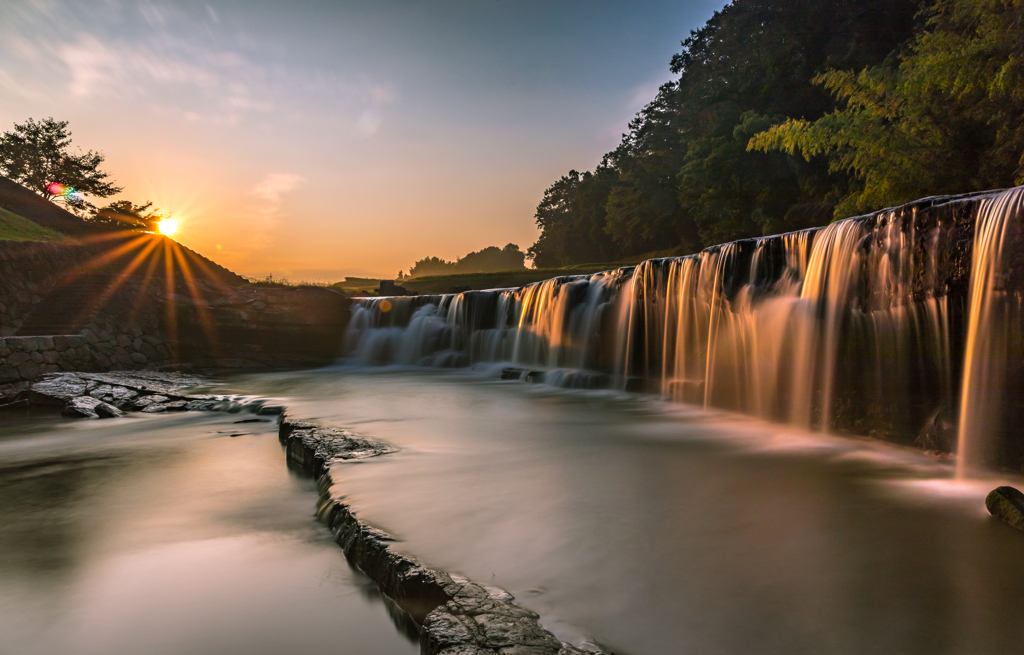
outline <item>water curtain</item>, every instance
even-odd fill
[[[814,229],[723,244],[691,256],[648,260],[638,265],[585,276],[558,277],[521,288],[358,301],[346,337],[347,362],[360,364],[453,367],[507,364],[550,384],[587,388],[605,387],[656,393],[668,399],[743,412],[812,429],[872,434],[936,449],[954,449],[959,431],[961,452],[980,460],[992,457],[970,434],[991,434],[1007,420],[1005,390],[1021,358],[1020,288],[1009,274],[1005,253],[1018,234],[1023,189],[953,198],[935,198]]]

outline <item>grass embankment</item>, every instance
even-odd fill
[[[397,284],[420,294],[434,294],[445,293],[452,289],[463,289],[468,288],[472,290],[518,287],[555,277],[590,274],[619,267],[623,264],[584,264],[558,268],[534,269],[488,273],[475,273],[426,276],[398,281]]]
[[[420,294],[441,294],[457,289],[477,290],[518,287],[560,276],[585,275],[631,265],[652,257],[665,255],[659,253],[619,262],[580,264],[557,268],[533,269],[486,273],[472,273],[426,276],[399,280],[394,283]],[[357,292],[375,294],[379,288],[380,279],[349,278],[332,286],[350,294]]]
[[[65,239],[64,235],[56,231],[42,226],[0,207],[0,240],[15,241],[59,241]]]

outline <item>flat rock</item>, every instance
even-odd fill
[[[445,648],[438,653],[438,655],[496,655],[496,651],[479,647],[474,645],[461,644]]]
[[[61,374],[47,375],[40,381],[33,383],[30,388],[30,400],[33,404],[44,405],[65,405],[77,398],[86,394],[88,382],[74,374]]]
[[[119,372],[78,374],[83,378],[91,380],[112,386],[119,386],[134,390],[169,395],[181,395],[183,390],[204,384],[205,380],[197,376],[171,372],[143,371],[117,371]]]
[[[373,457],[395,452],[396,448],[384,442],[359,437],[345,430],[338,428],[322,428],[313,426],[300,422],[293,423],[292,438],[300,440],[306,447],[313,451],[315,457],[324,461],[360,459]]]
[[[991,514],[1019,530],[1024,531],[1024,493],[1012,487],[1004,486],[995,489],[986,496],[986,507]]]
[[[166,396],[160,395],[155,395],[143,396],[135,399],[133,403],[136,408],[141,409],[154,404],[160,404],[165,403],[171,399]]]
[[[428,634],[432,643],[439,649],[459,645],[475,645],[479,635],[472,624],[467,625],[466,620],[451,614],[441,607],[429,613],[423,624],[422,630]]]
[[[113,386],[105,384],[101,384],[93,387],[88,391],[88,395],[103,400],[106,396],[113,400]]]
[[[546,654],[555,655],[561,647],[561,643],[549,632],[543,629],[535,619],[526,617],[512,617],[501,614],[485,614],[473,617],[484,638],[484,646],[495,648],[514,646],[528,646],[543,649]]]

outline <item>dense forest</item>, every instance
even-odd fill
[[[450,262],[437,257],[429,257],[416,261],[414,265],[409,272],[408,277],[417,277],[433,275],[442,275],[462,273],[483,273],[521,270],[525,269],[526,254],[515,244],[509,243],[503,248],[492,246],[470,253],[456,260]],[[400,272],[399,279],[406,277]]]
[[[676,78],[661,87],[656,97],[636,115],[619,145],[590,172],[571,171],[546,189],[535,216],[542,235],[528,251],[538,267],[617,260],[653,252],[684,254],[725,241],[825,224],[833,219],[901,203],[921,196],[1004,187],[1024,182],[1024,0],[770,0],[734,0],[688,37],[669,65]]]

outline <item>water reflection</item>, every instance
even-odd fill
[[[238,415],[193,415],[84,422],[53,421],[40,430],[38,422],[5,422],[0,457],[0,650],[11,654],[310,653],[415,653],[417,646],[394,628],[373,584],[350,569],[327,531],[313,520],[316,494],[310,481],[288,475],[272,421],[237,425]]]
[[[401,538],[400,547],[432,565],[505,587],[542,616],[544,625],[566,640],[594,639],[618,651],[637,655],[661,653],[1005,653],[1018,651],[1024,628],[1024,537],[983,513],[983,495],[1001,481],[955,482],[953,464],[914,451],[867,440],[834,438],[729,415],[605,393],[576,393],[441,374],[355,374],[327,371],[246,378],[238,383],[265,393],[286,395],[298,415],[349,426],[404,447],[398,454],[335,469],[338,489],[362,516]]]

